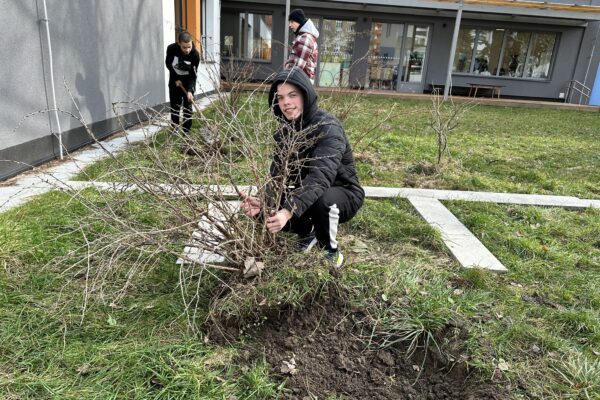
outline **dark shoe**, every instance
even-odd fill
[[[297,244],[299,251],[304,252],[308,252],[317,244],[317,240],[314,231],[305,236],[302,236],[298,239]]]
[[[329,261],[331,262],[334,267],[334,268],[338,269],[342,267],[343,265],[344,259],[343,255],[340,251],[336,249],[337,250],[327,250],[326,256]]]

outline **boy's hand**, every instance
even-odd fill
[[[267,218],[266,223],[267,228],[270,233],[276,233],[283,229],[286,224],[292,217],[292,215],[290,211],[286,209],[282,209],[274,214]]]
[[[257,216],[260,212],[260,203],[257,198],[248,196],[244,193],[240,193],[240,196],[243,200],[240,206],[243,211],[244,211],[245,215],[253,218]]]

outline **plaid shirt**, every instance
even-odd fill
[[[285,64],[285,68],[292,68],[293,66],[297,66],[305,72],[310,79],[313,79],[315,75],[316,62],[318,57],[318,51],[317,40],[311,33],[303,32],[295,38],[292,45],[290,57],[288,59]]]

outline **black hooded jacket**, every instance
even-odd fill
[[[364,191],[361,187],[356,173],[352,151],[347,137],[339,121],[329,113],[318,108],[316,91],[305,73],[297,67],[279,72],[273,81],[268,97],[271,110],[281,123],[275,134],[276,147],[270,173],[275,184],[283,185],[285,189],[285,197],[282,201],[282,207],[299,216],[314,204],[329,187],[336,186],[344,187],[350,191],[357,205],[361,205],[364,198]],[[302,91],[304,103],[302,116],[293,121],[287,121],[277,103],[276,94],[279,83],[291,83]]]
[[[199,65],[200,58],[194,44],[192,44],[192,51],[187,55],[183,53],[178,43],[173,43],[167,47],[165,64],[170,73],[169,76],[169,88],[173,89],[176,88],[175,81],[180,80],[185,89],[189,92],[194,93],[197,79],[197,69]]]

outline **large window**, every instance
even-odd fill
[[[540,33],[534,33],[533,38],[533,42],[528,60],[528,65],[525,73],[525,77],[528,78],[546,79],[549,77],[549,73],[553,50],[555,46],[556,38],[556,34]]]
[[[471,72],[471,66],[475,40],[477,32],[475,29],[460,29],[454,60],[453,71],[456,72],[467,73]]]
[[[271,14],[263,14],[231,11],[223,10],[222,14],[221,33],[221,42],[222,56],[227,57],[251,60],[270,61],[271,57],[272,33],[272,25],[273,19]]]
[[[352,60],[354,41],[355,36],[354,33],[355,22],[351,21],[327,19],[323,19],[320,28],[319,63],[319,73],[318,82],[319,86],[332,86],[345,87],[349,86],[349,77]]]
[[[548,79],[553,55],[558,34],[552,33],[535,33],[531,32],[500,29],[491,29],[461,28],[459,34],[453,68],[453,72],[490,76],[503,76],[515,78],[542,79]]]
[[[397,83],[398,70],[402,68],[401,62],[402,58],[402,48],[405,26],[402,24],[376,22],[372,25],[369,56],[368,60],[369,70],[368,74],[369,78],[368,83],[368,87],[372,88],[393,90],[396,89]]]

